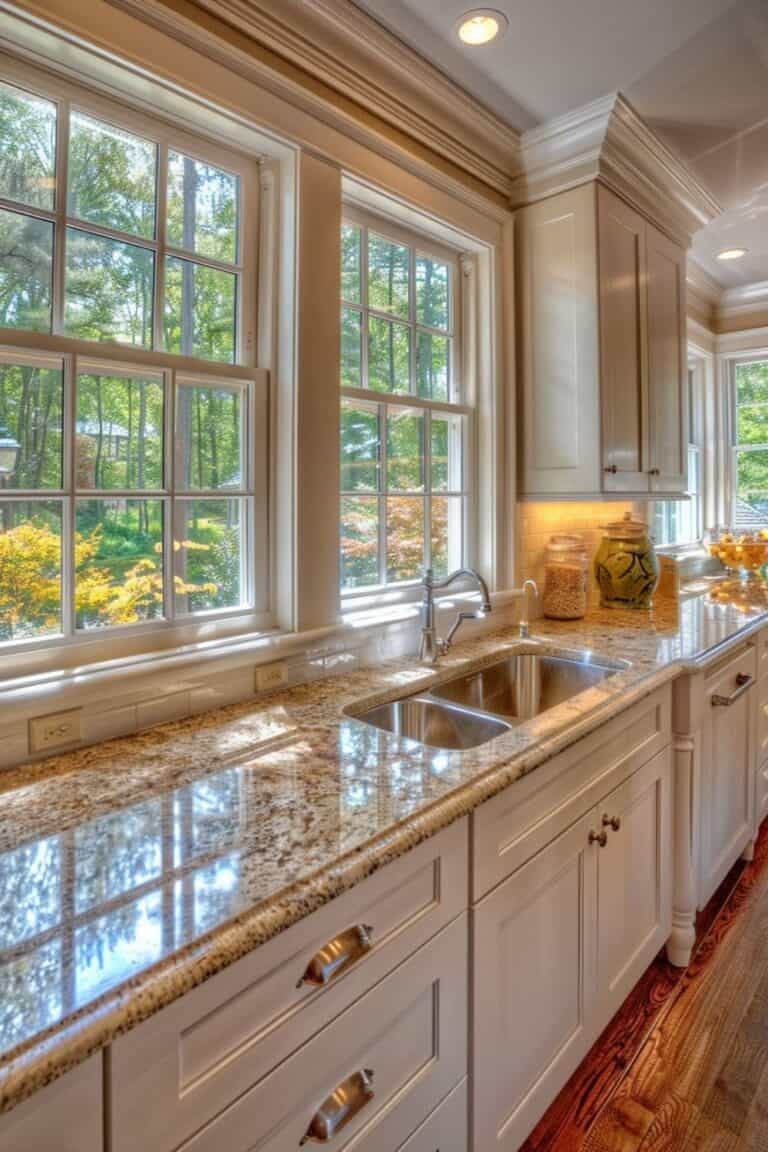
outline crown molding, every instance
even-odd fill
[[[722,354],[735,356],[754,353],[761,355],[768,350],[768,326],[718,334],[716,340],[717,351]]]
[[[523,134],[521,141],[522,170],[512,183],[511,204],[515,208],[598,178],[676,239],[688,244],[692,234],[722,212],[720,205],[668,147],[645,123],[621,93],[613,93]]]
[[[349,0],[281,0],[280,6],[266,0],[194,0],[195,6],[231,26],[343,98],[342,104],[318,88],[312,91],[313,104],[323,103],[348,123],[351,114],[343,112],[343,101],[350,101],[357,109],[356,120],[373,115],[504,195],[509,195],[513,177],[520,165],[520,134],[455,82]],[[111,0],[121,6],[130,6],[137,14],[146,9],[143,0]],[[300,78],[291,85],[293,95],[308,93]]]
[[[714,309],[718,307],[722,298],[724,290],[721,284],[713,277],[689,254],[687,259],[686,280],[688,285],[702,301]]]
[[[768,281],[764,281],[727,289],[722,292],[717,309],[718,317],[725,318],[730,318],[749,315],[768,311]]]

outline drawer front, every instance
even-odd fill
[[[468,1152],[468,1083],[466,1079],[450,1093],[450,1094],[407,1141],[398,1152]]]
[[[768,627],[759,632],[756,638],[755,643],[757,648],[758,666],[758,674],[760,679],[768,678]]]
[[[635,705],[475,810],[473,814],[473,902],[477,901],[591,808],[605,795],[665,747],[669,743],[671,724],[671,701],[669,688],[663,688]]]
[[[757,690],[758,698],[758,725],[757,729],[758,739],[757,752],[758,764],[762,765],[768,758],[768,678],[763,678],[759,681]]]
[[[467,907],[468,897],[468,820],[462,820],[420,845],[115,1041],[113,1046],[109,1090],[114,1127],[113,1152],[168,1152],[210,1121],[407,958]],[[349,957],[348,966],[333,970],[336,954]],[[322,978],[324,962],[327,985],[312,982]]]
[[[103,1114],[102,1055],[96,1055],[44,1088],[9,1112],[0,1116],[0,1152],[102,1152],[104,1144]]]
[[[467,1069],[467,983],[468,917],[466,913],[397,969],[183,1147],[183,1152],[282,1152],[316,1141],[332,1143],[334,1152],[364,1148],[366,1152],[391,1152],[402,1144],[434,1110],[442,1098],[465,1077]]]

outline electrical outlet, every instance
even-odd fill
[[[73,709],[67,711],[31,719],[29,723],[29,745],[31,753],[51,750],[70,745],[81,740],[82,736],[82,709]]]
[[[256,667],[256,688],[257,692],[261,692],[278,688],[286,684],[288,679],[288,672],[286,663],[282,662],[278,662]]]

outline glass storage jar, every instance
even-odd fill
[[[544,616],[553,619],[567,620],[583,618],[586,614],[588,602],[589,562],[586,545],[582,537],[575,534],[555,534],[551,538],[547,547],[544,569],[544,585],[542,608]]]

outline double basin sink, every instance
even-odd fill
[[[525,652],[509,655],[476,671],[458,675],[430,690],[371,708],[355,718],[379,729],[430,747],[449,750],[464,750],[474,748],[502,735],[513,727],[566,701],[620,671],[622,666],[584,658]]]

